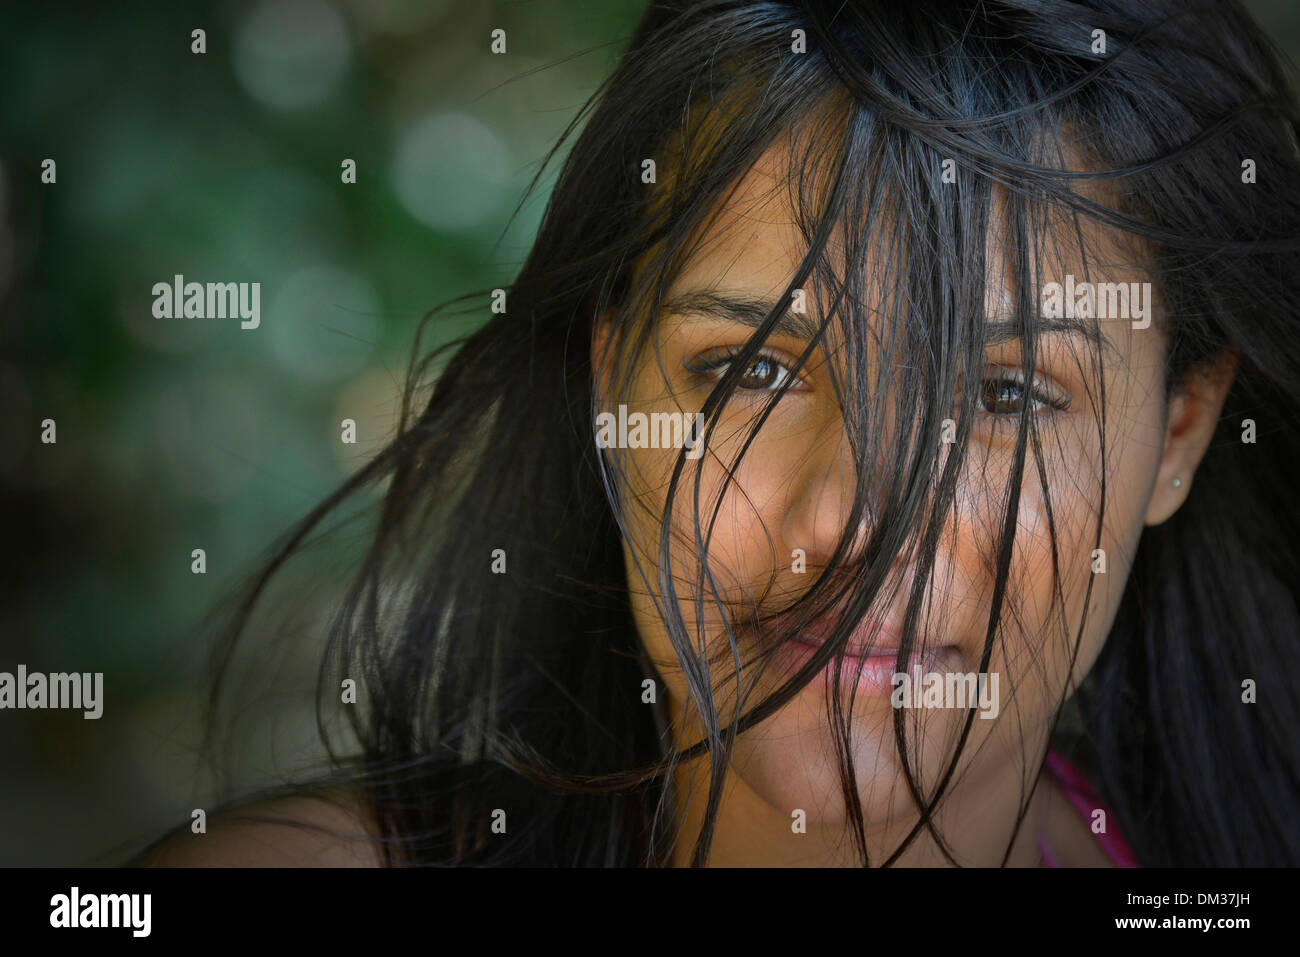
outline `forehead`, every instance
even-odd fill
[[[745,290],[757,297],[774,300],[786,287],[807,250],[807,245],[795,221],[792,201],[788,188],[783,152],[779,147],[767,151],[741,179],[720,208],[706,220],[706,227],[693,238],[688,256],[672,286],[673,290],[702,288],[715,284],[721,287]]]
[[[810,247],[807,234],[797,221],[791,186],[801,172],[789,168],[799,155],[788,136],[763,154],[712,213],[690,243],[664,301],[693,300],[702,290],[769,305],[784,297]],[[1122,232],[1060,207],[1039,212],[1040,223],[1033,235],[1034,252],[1026,263],[1028,286],[1035,298],[1033,313],[1043,316],[1043,294],[1052,292],[1050,283],[1081,297],[1087,284],[1098,290],[1121,283],[1146,299],[1133,305],[1147,310],[1145,319],[1132,312],[1096,318],[1108,365],[1159,366],[1163,359],[1165,319],[1157,290],[1135,244]],[[1015,312],[1017,283],[1011,252],[1014,246],[1008,233],[1008,193],[996,186],[991,195],[985,244],[985,317],[1005,323]],[[841,278],[854,260],[856,269],[871,276],[862,286],[867,309],[880,314],[888,290],[899,288],[900,277],[879,274],[871,246],[881,234],[893,234],[892,224],[883,218],[866,237],[862,256],[850,257],[842,223],[833,227],[824,261]],[[810,276],[807,291],[808,311],[817,326],[827,295]],[[1108,200],[1102,187],[1083,181],[1075,188],[1084,197],[1103,204]],[[893,261],[900,264],[923,250],[897,249]],[[795,330],[795,338],[805,338],[798,323],[781,327]],[[1042,332],[1053,332],[1053,323],[1044,320],[1039,327]],[[835,338],[834,322],[827,326],[827,338]],[[938,244],[926,241],[927,250]]]

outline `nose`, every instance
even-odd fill
[[[783,528],[788,553],[802,548],[810,565],[825,565],[829,562],[853,515],[853,503],[859,487],[858,469],[848,437],[842,431],[838,438],[822,443],[817,453],[797,465],[788,489]],[[861,558],[875,521],[872,500],[876,483],[870,483],[864,490],[866,497],[849,550],[842,560],[847,564]]]
[[[867,542],[879,531],[886,455],[867,455],[868,462],[875,462],[869,482],[859,483],[859,466],[846,435],[837,442],[827,442],[820,453],[799,465],[796,478],[791,482],[784,523],[787,556],[797,549],[803,549],[806,557],[805,572],[811,577],[830,566],[836,549],[854,517],[853,502],[861,484],[864,498],[849,545],[836,564],[837,569],[851,570],[850,577],[861,583],[860,573],[866,569]],[[914,531],[894,554],[876,557],[885,576],[880,581],[875,614],[901,632],[910,592],[919,574],[919,539]],[[947,558],[937,555],[931,572],[947,565]],[[886,550],[892,547],[888,536],[884,540]]]

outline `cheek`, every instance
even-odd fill
[[[786,495],[792,479],[789,468],[781,466],[785,456],[772,456],[761,438],[751,446],[740,464],[730,469],[723,466],[733,458],[728,449],[719,451],[722,461],[711,459],[702,466],[700,502],[710,504],[709,509],[701,508],[700,522],[713,526],[708,541],[707,559],[710,570],[730,598],[758,600],[761,596],[754,591],[782,570],[784,540],[783,525],[787,510]],[[694,530],[696,519],[693,503],[681,502],[675,513],[680,528]],[[681,558],[693,561],[698,553],[693,542],[682,542],[688,553]],[[719,503],[715,515],[712,508],[713,503]]]
[[[707,566],[724,598],[741,603],[761,600],[771,586],[788,592],[791,563],[789,524],[804,498],[815,493],[808,480],[809,464],[828,443],[839,440],[834,428],[793,399],[781,404],[754,435],[754,415],[745,409],[725,413],[698,465],[698,516],[696,505],[696,463],[689,463],[673,504],[673,566],[694,577],[701,553],[696,540],[697,530],[707,542]],[[706,603],[706,612],[712,619],[717,610]],[[692,595],[699,583],[691,582]],[[661,514],[665,502],[657,503]]]
[[[753,602],[776,601],[803,586],[803,576],[793,576],[786,524],[802,491],[800,464],[810,461],[817,449],[837,438],[832,428],[792,402],[776,409],[746,448],[753,426],[752,413],[739,408],[724,415],[700,460],[687,462],[674,492],[672,506],[671,568],[677,594],[677,609],[691,634],[700,624],[711,637],[722,634],[722,616],[711,592],[701,607],[694,599],[700,590],[700,555],[697,533],[706,540],[710,584],[731,608],[752,607]],[[639,557],[655,593],[659,594],[660,538],[669,485],[676,462],[676,451],[641,449],[623,451],[622,464],[632,479],[633,498],[624,514],[630,536],[624,543],[625,562],[633,589],[633,612],[645,647],[658,667],[672,697],[682,702],[688,694],[681,666],[653,597],[648,594],[633,560]],[[698,519],[696,486],[698,476]]]
[[[790,478],[772,465],[774,455],[764,434],[750,446],[739,466],[729,468],[740,448],[740,441],[719,441],[717,436],[737,432],[735,426],[720,426],[700,459],[686,461],[672,494],[669,549],[671,573],[677,596],[677,609],[691,632],[701,622],[710,633],[716,632],[720,616],[712,595],[700,607],[694,599],[701,591],[701,556],[706,557],[712,587],[730,601],[756,598],[780,564],[781,489]],[[663,671],[672,692],[680,696],[685,690],[679,663],[656,603],[661,593],[661,537],[678,450],[638,449],[621,451],[617,468],[626,475],[628,494],[623,514],[627,534],[622,545],[632,594],[633,611],[646,648]],[[697,539],[707,542],[707,551],[702,551]]]
[[[1095,469],[1077,469],[1066,482],[1054,481],[1045,494],[1036,474],[1023,490],[1019,512],[1015,563],[1009,587],[1017,615],[1003,615],[1007,659],[1022,676],[1033,675],[1040,694],[1029,696],[1040,705],[1059,696],[1066,683],[1077,642],[1077,674],[1085,673],[1100,650],[1119,590],[1111,587],[1123,577],[1111,564],[1115,550],[1104,535],[1098,540],[1098,508],[1101,477]],[[1085,602],[1090,610],[1085,622]]]
[[[1054,699],[1068,683],[1082,682],[1102,649],[1120,603],[1142,529],[1151,479],[1159,465],[1161,432],[1158,410],[1136,407],[1115,410],[1110,421],[1123,421],[1128,431],[1114,436],[1103,467],[1095,430],[1090,444],[1082,439],[1063,447],[1072,451],[1045,461],[1050,495],[1044,492],[1036,467],[1029,465],[1021,491],[1014,556],[1008,590],[1011,614],[1004,613],[1004,662],[1023,677],[1032,673],[1043,691]],[[1105,510],[1101,512],[1103,471],[1105,475]]]

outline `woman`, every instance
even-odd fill
[[[1300,419],[1300,348],[1291,278],[1300,274],[1296,105],[1274,50],[1236,5],[1171,2],[703,2],[653,4],[569,151],[534,247],[503,305],[432,377],[428,360],[413,365],[401,435],[294,532],[238,613],[232,642],[269,581],[331,512],[364,488],[384,487],[376,535],[329,636],[334,675],[321,688],[353,718],[357,753],[311,787],[218,818],[207,834],[175,836],[144,856],[154,863],[296,863],[627,865],[1256,865],[1300,863],[1297,510],[1291,488]]]

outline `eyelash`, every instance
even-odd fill
[[[791,369],[789,365],[774,353],[767,351],[761,351],[752,359],[749,367],[737,382],[737,389],[753,392],[775,392],[782,388],[786,377],[794,377],[794,382],[787,391],[797,391],[801,381]],[[716,379],[720,379],[728,367],[740,353],[741,349],[737,347],[722,347],[703,354],[689,362],[685,362],[684,366],[688,371],[698,374],[707,374]],[[756,387],[749,387],[742,384],[749,372],[762,363],[766,363],[778,370],[784,370],[785,375],[772,384]]]
[[[709,374],[718,379],[740,352],[739,348],[721,347],[683,364],[688,371],[698,374]],[[979,411],[990,416],[1001,418],[1020,414],[1018,401],[1016,411],[1004,412],[992,412],[983,407],[983,399],[989,396],[988,386],[1005,388],[1009,386],[1022,390],[1027,387],[1026,377],[1021,372],[1003,372],[983,377],[980,383],[984,388],[981,394]],[[1070,397],[1054,395],[1041,387],[1031,387],[1031,405],[1028,411],[1032,413],[1044,410],[1063,411],[1070,406]],[[794,375],[789,366],[773,353],[761,350],[752,361],[750,370],[763,362],[785,371],[788,376]],[[744,391],[765,392],[777,391],[784,380],[764,386],[751,388],[742,384],[746,376],[742,376],[736,387]],[[792,386],[789,391],[794,391],[796,387]]]
[[[978,410],[984,414],[1000,418],[1021,414],[1019,401],[1015,401],[1015,411],[1001,412],[994,412],[984,408],[983,401],[989,394],[988,386],[1002,387],[1011,386],[1019,390],[1030,389],[1030,402],[1027,411],[1031,414],[1042,410],[1063,411],[1070,406],[1069,396],[1055,395],[1040,386],[1036,387],[1027,383],[1024,373],[1007,371],[985,376],[980,380],[982,388],[978,402]]]

